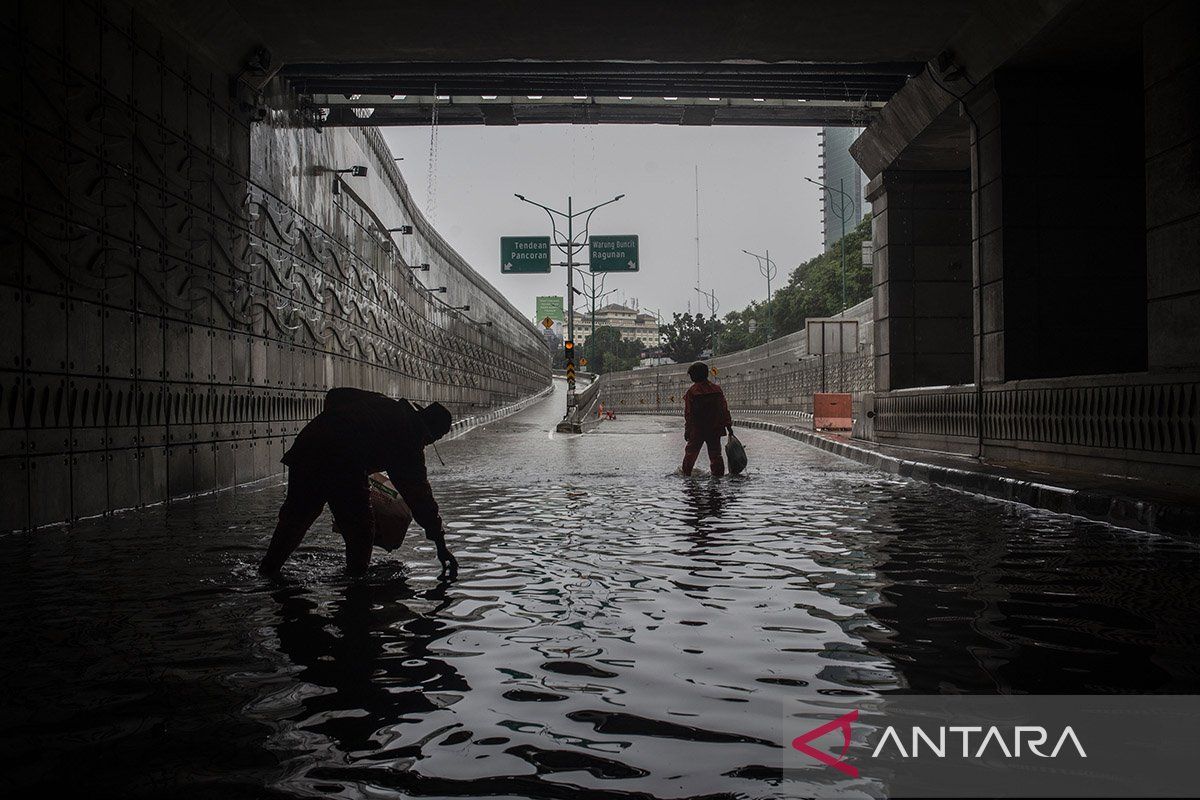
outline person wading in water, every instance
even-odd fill
[[[326,394],[324,410],[301,430],[281,461],[288,466],[287,496],[280,510],[278,523],[259,569],[262,574],[276,574],[328,503],[345,543],[347,572],[361,576],[369,565],[374,538],[374,525],[369,499],[368,474],[384,470],[416,519],[435,546],[444,577],[456,578],[458,563],[445,544],[443,523],[427,477],[423,448],[443,437],[452,427],[452,415],[438,402],[417,410],[406,400],[394,400],[377,393],[350,388],[333,388]]]
[[[690,476],[702,446],[707,446],[711,473],[715,478],[725,475],[725,466],[721,450],[721,437],[727,432],[732,435],[732,422],[726,399],[721,388],[708,380],[709,370],[706,364],[698,362],[689,367],[688,374],[694,383],[684,395],[685,437],[686,442],[681,474]]]

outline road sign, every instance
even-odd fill
[[[584,367],[588,365],[588,360],[585,356],[580,359],[580,366]]]
[[[551,273],[550,252],[550,237],[500,237],[500,261],[502,274],[533,273]]]
[[[565,321],[564,306],[564,300],[563,296],[537,296],[536,303],[535,318],[540,319],[545,317],[549,317],[553,320],[561,322]]]
[[[594,273],[603,272],[639,272],[638,235],[620,235],[618,236],[589,236],[589,253],[590,271]]]
[[[548,329],[554,326],[554,320],[548,316],[543,318],[541,322],[544,328]]]

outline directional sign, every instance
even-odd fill
[[[563,296],[537,296],[536,303],[535,318],[540,318],[549,317],[553,320],[558,321],[565,321]]]
[[[548,329],[554,326],[554,320],[548,316],[543,318],[541,322],[544,328]]]
[[[622,235],[620,236],[589,236],[589,259],[591,272],[639,272],[638,235]]]
[[[500,237],[500,261],[502,274],[533,273],[551,273],[550,252],[550,237]]]

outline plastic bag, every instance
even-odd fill
[[[413,519],[412,512],[384,473],[376,473],[369,476],[369,500],[374,522],[374,537],[373,544],[390,552],[396,549],[403,543],[407,530]],[[335,521],[334,532],[338,529]]]
[[[370,475],[370,500],[375,526],[374,545],[392,552],[403,543],[407,530],[413,519],[410,509],[383,472]]]
[[[748,464],[748,459],[745,448],[738,438],[731,433],[725,446],[725,452],[730,474],[737,475],[744,471]]]

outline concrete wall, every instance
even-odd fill
[[[1070,19],[1049,28],[1026,51],[955,78],[910,82],[855,146],[880,176],[886,194],[887,172],[958,154],[949,135],[954,124],[975,120],[970,140],[976,379],[972,385],[901,384],[892,380],[895,370],[877,353],[879,392],[870,399],[875,414],[870,435],[880,442],[981,455],[985,458],[1131,478],[1160,485],[1194,486],[1200,479],[1200,147],[1196,97],[1200,94],[1200,5],[1180,0],[1142,4],[1073,4]],[[886,270],[894,226],[881,222],[874,239]],[[961,98],[964,115],[948,116],[933,99]],[[890,319],[893,296],[885,285],[877,328]],[[944,203],[956,205],[961,192],[946,188]],[[963,228],[959,220],[947,220],[947,235]],[[964,50],[955,52],[970,66],[973,56]]]
[[[1186,0],[1176,0],[1149,17],[1143,28],[1144,53],[1146,215],[1149,362],[1151,371],[1200,370],[1200,165],[1200,26],[1200,4]]]
[[[973,363],[971,268],[970,171],[888,169],[875,178],[867,189],[873,215],[876,383],[879,390],[966,383],[973,380]]]
[[[0,20],[0,61],[11,97],[0,112],[0,414],[0,530],[35,526],[212,490],[277,473],[290,437],[318,410],[327,386],[352,385],[448,404],[459,416],[488,411],[540,391],[549,384],[547,351],[537,331],[441,240],[420,217],[377,134],[351,129],[316,132],[285,110],[253,125],[230,92],[230,75],[123,5],[42,0]],[[432,268],[417,275],[431,286],[448,286],[447,305],[471,304],[466,316],[428,297],[404,265],[425,262]],[[368,178],[346,178],[348,190],[335,198],[329,168],[367,165]],[[417,232],[391,245],[376,227],[413,223]]]
[[[808,355],[806,333],[800,331],[747,350],[711,359],[707,363],[716,369],[715,381],[721,385],[732,410],[776,413],[797,416],[812,414],[812,393],[823,390],[854,393],[856,407],[860,407],[862,396],[874,390],[873,341],[873,300],[869,299],[848,309],[843,316],[860,321],[858,353],[826,356],[823,365],[821,357]],[[602,377],[601,403],[622,413],[682,413],[682,397],[692,382],[686,375],[690,363],[641,368],[625,372],[609,373]]]
[[[994,381],[1140,371],[1146,368],[1146,262],[1142,90],[1136,63],[1082,71],[1061,69],[1001,69],[973,90],[965,103],[977,122],[975,201],[979,205],[978,224],[984,343],[983,380]]]

